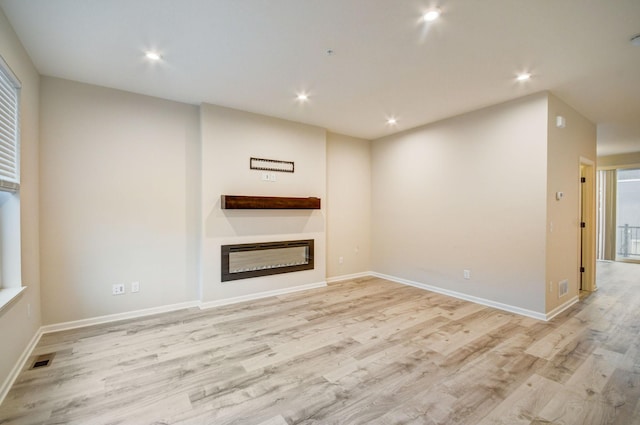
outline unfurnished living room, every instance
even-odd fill
[[[0,424],[201,425],[385,424],[640,425],[640,0],[0,0]]]

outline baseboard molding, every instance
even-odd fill
[[[140,310],[42,326],[36,332],[0,388],[0,404],[1,404],[25,365],[43,334],[101,324],[142,317],[189,308],[198,307],[202,309],[207,309],[296,292],[325,287],[330,283],[371,276],[460,299],[539,320],[548,321],[560,314],[578,302],[580,297],[575,296],[550,312],[545,314],[522,308],[441,288],[434,286],[380,273],[372,271],[332,277],[325,281],[276,290],[268,291],[237,297],[207,302],[192,301]]]
[[[41,327],[34,335],[27,346],[26,346],[18,360],[0,388],[0,405],[2,404],[9,391],[30,357],[33,351],[37,345],[43,333]]]
[[[365,277],[373,276],[373,272],[369,271],[365,272],[351,274],[338,276],[327,278],[327,283],[333,283],[342,281],[355,279]]]
[[[547,312],[545,320],[549,321],[569,308],[574,305],[579,301],[579,297],[578,296],[574,296],[574,297],[570,299],[561,305],[557,307],[548,313]]]
[[[434,286],[405,279],[379,273],[373,272],[373,276],[414,287],[445,295],[486,306],[509,312],[539,320],[548,321],[546,314],[490,300]]]
[[[328,286],[326,281],[319,282],[276,290],[268,291],[230,298],[199,303],[200,309],[206,309],[228,305],[265,298],[275,296],[296,292],[319,288]]]
[[[100,324],[115,322],[123,320],[132,319],[163,313],[196,307],[204,309],[274,296],[328,286],[325,281],[278,290],[264,292],[222,300],[203,303],[199,301],[192,301],[134,311],[101,316],[85,319],[41,326],[26,347],[10,373],[0,387],[0,403],[1,405],[22,370],[29,359],[43,334],[60,331],[75,329]]]
[[[64,322],[50,325],[46,325],[41,328],[43,334],[48,333],[79,328],[89,326],[143,317],[163,313],[189,308],[196,307],[200,304],[197,300],[169,305],[156,307],[146,309],[133,311],[108,315],[74,321]]]

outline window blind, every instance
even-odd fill
[[[6,190],[15,191],[19,189],[19,124],[18,120],[19,112],[19,84],[6,65],[0,58],[0,190]]]

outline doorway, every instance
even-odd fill
[[[617,183],[616,194],[616,261],[640,262],[640,168],[617,169],[616,177]]]
[[[578,245],[579,245],[580,266],[579,273],[579,286],[580,290],[591,291],[596,291],[595,272],[595,246],[596,228],[595,201],[595,164],[591,161],[585,158],[580,158],[580,182],[579,223],[580,228]]]

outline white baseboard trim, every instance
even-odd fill
[[[9,391],[30,357],[33,351],[37,345],[42,335],[42,326],[34,335],[27,346],[26,346],[18,360],[0,388],[0,405],[2,404]]]
[[[200,301],[189,301],[186,302],[140,310],[114,314],[79,320],[59,323],[50,325],[46,325],[41,328],[42,333],[48,333],[79,328],[89,326],[143,317],[156,314],[169,312],[188,308],[197,307]]]
[[[223,306],[270,297],[296,292],[319,288],[327,286],[327,282],[323,281],[321,282],[313,283],[275,290],[250,294],[242,296],[217,300],[213,301],[203,302],[199,304],[200,309],[205,309]]]
[[[365,272],[357,273],[352,274],[336,276],[328,278],[327,279],[327,283],[332,283],[359,278],[373,276],[373,272],[369,271]]]
[[[434,286],[396,277],[375,272],[372,272],[373,276],[414,287],[445,295],[486,306],[509,312],[543,321],[549,320],[546,314],[490,300]]]
[[[54,332],[75,329],[95,325],[142,317],[179,310],[196,307],[203,309],[226,305],[296,292],[317,288],[326,287],[328,283],[324,282],[315,283],[277,290],[265,292],[227,299],[202,303],[199,301],[191,301],[146,309],[114,314],[79,320],[41,326],[26,347],[10,373],[0,387],[0,405],[2,403],[22,370],[29,359],[43,334]]]
[[[333,277],[325,281],[276,290],[268,291],[236,297],[208,302],[192,301],[140,310],[109,315],[43,326],[36,332],[0,388],[0,404],[1,404],[31,355],[43,334],[129,319],[137,318],[189,308],[198,307],[202,310],[227,305],[324,287],[329,283],[370,276],[375,277],[472,302],[501,310],[544,321],[549,321],[578,302],[580,297],[576,296],[546,314],[514,306],[441,288],[434,286],[388,275],[370,271],[365,272]]]
[[[561,305],[557,307],[548,313],[546,315],[546,319],[544,319],[548,321],[551,320],[555,317],[563,312],[575,304],[579,301],[579,297],[578,296],[574,296],[574,297],[570,299]]]

